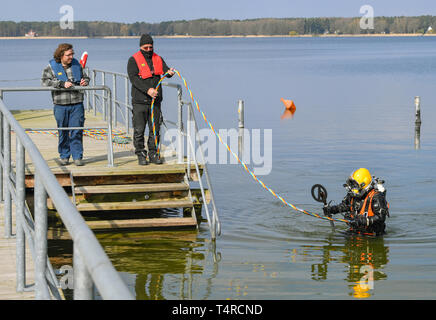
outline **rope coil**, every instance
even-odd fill
[[[122,130],[113,129],[112,132],[113,144],[121,146],[128,144],[131,140]],[[94,139],[99,140],[105,140],[108,134],[108,130],[104,129],[83,129],[83,136],[88,136]],[[57,137],[58,135],[58,130],[28,130],[27,133],[39,133],[51,135]]]

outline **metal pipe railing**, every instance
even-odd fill
[[[197,175],[199,178],[199,183],[203,201],[203,206],[205,207],[206,215],[211,233],[212,239],[215,240],[217,235],[221,235],[221,227],[214,198],[214,194],[210,177],[207,165],[205,161],[204,154],[201,144],[199,133],[198,125],[194,115],[194,111],[192,105],[192,103],[188,102],[183,103],[188,106],[188,121],[187,128],[191,128],[186,133],[189,146],[188,150],[188,154],[192,153],[192,157],[196,168]],[[210,219],[206,198],[203,185],[201,180],[201,176],[199,171],[198,162],[196,158],[195,141],[198,142],[199,153],[201,157],[201,162],[203,163],[204,173],[208,187],[211,196],[212,210],[212,219]],[[195,140],[192,140],[192,130],[194,130],[194,136]],[[190,156],[188,159],[188,168],[190,168]]]
[[[107,152],[108,166],[113,168],[114,164],[112,137],[112,98],[111,89],[104,85],[100,86],[78,86],[74,87],[74,90],[85,91],[94,91],[101,90],[106,93],[107,97],[104,101],[104,110],[108,109],[107,120],[105,116],[105,119],[107,122],[107,127],[105,128],[108,132]],[[72,90],[70,89],[59,89],[51,87],[13,87],[9,88],[0,88],[0,99],[3,99],[3,92],[32,92],[49,91],[53,91]],[[90,129],[94,127],[76,127],[73,129]],[[56,128],[56,130],[70,130],[74,128]]]
[[[37,299],[50,299],[50,293],[55,296],[53,289],[53,283],[47,275],[51,273],[47,260],[47,199],[49,195],[73,241],[75,266],[79,265],[74,271],[79,281],[73,281],[76,291],[74,299],[89,299],[89,289],[83,291],[83,287],[89,288],[92,280],[103,299],[133,299],[133,296],[114,267],[96,238],[64,190],[60,185],[36,146],[4,104],[2,95],[4,91],[22,91],[17,88],[1,88],[0,93],[0,125],[3,132],[0,147],[1,167],[0,174],[3,184],[0,194],[3,194],[5,204],[4,209],[5,220],[12,221],[12,210],[11,205],[13,193],[16,207],[17,235],[17,289],[22,290],[25,286],[25,267],[24,269],[25,253],[24,247],[26,238],[35,249],[35,293]],[[29,237],[31,228],[26,221],[31,220],[23,211],[25,194],[24,181],[24,161],[26,153],[29,156],[35,168],[35,186],[34,241]],[[15,191],[11,177],[11,160],[10,139],[11,129],[15,132],[17,142]],[[107,87],[90,87],[86,90],[106,90],[110,93]],[[48,88],[33,88],[25,91],[46,91]],[[6,236],[12,236],[9,224]]]

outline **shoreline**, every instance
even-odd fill
[[[431,37],[436,36],[436,34],[367,34],[324,34],[320,35],[211,35],[203,36],[181,35],[153,36],[154,38],[173,39],[196,38],[332,38],[355,37]],[[106,36],[98,37],[76,36],[50,36],[32,37],[21,36],[17,37],[0,37],[0,40],[40,40],[63,39],[139,39],[141,36]]]

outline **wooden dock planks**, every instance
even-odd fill
[[[194,202],[189,196],[190,192],[189,185],[184,182],[186,171],[186,165],[176,163],[175,152],[168,152],[162,145],[162,154],[166,155],[164,164],[160,165],[151,164],[146,166],[139,166],[132,144],[114,144],[114,167],[109,167],[107,161],[107,140],[100,137],[92,137],[84,135],[84,166],[77,167],[72,163],[65,166],[60,165],[57,149],[58,137],[52,133],[42,132],[33,132],[28,134],[37,146],[47,163],[61,185],[67,188],[72,186],[71,175],[73,176],[76,207],[80,212],[97,211],[117,211],[128,210],[132,212],[138,211],[174,208],[181,208],[185,216],[186,209],[190,210],[199,205],[196,196]],[[136,219],[132,217],[121,222],[113,219],[89,222],[90,227],[97,230],[106,229],[108,225],[116,228],[149,226],[153,227],[184,226],[197,227],[197,218],[193,217],[167,218],[154,218]],[[23,111],[13,111],[14,115],[24,128],[55,128],[56,126],[52,110],[27,110]],[[33,176],[35,172],[31,160],[26,154],[26,188],[33,188],[34,184]],[[92,114],[86,113],[85,127],[104,126],[107,125]],[[195,170],[195,165],[191,165],[191,179],[199,179]],[[15,147],[14,138],[12,134],[12,159],[14,159]],[[55,209],[49,198],[48,203],[48,209]],[[73,199],[70,189],[70,195]]]
[[[0,208],[1,213],[0,216],[0,291],[0,300],[31,300],[35,299],[35,295],[33,291],[23,292],[16,292],[16,238],[4,238],[4,221],[3,206],[1,203]],[[34,280],[33,262],[31,257],[31,253],[28,246],[26,244],[26,285],[33,284]]]

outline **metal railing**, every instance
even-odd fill
[[[90,129],[107,129],[108,135],[107,144],[107,152],[108,166],[113,168],[114,164],[113,149],[112,138],[112,134],[110,134],[112,131],[112,109],[111,105],[112,101],[112,96],[111,89],[108,87],[103,85],[101,86],[97,86],[75,87],[74,90],[89,91],[94,92],[98,90],[105,92],[106,96],[102,103],[104,110],[109,110],[105,119],[107,123],[107,127],[86,127],[48,128],[26,128],[26,131],[32,131],[63,130]],[[4,92],[34,92],[49,91],[68,90],[72,89],[58,89],[50,87],[12,87],[10,88],[0,88],[0,99],[3,99]]]
[[[187,166],[188,178],[190,175],[191,165],[191,157],[192,157],[199,183],[208,224],[211,233],[211,237],[214,241],[217,235],[221,235],[221,226],[219,220],[216,206],[210,177],[202,148],[200,142],[198,125],[194,115],[194,111],[191,102],[182,101],[187,107],[188,114],[187,121],[187,131],[183,133],[187,139]],[[196,157],[195,142],[198,142],[199,154],[201,158],[201,163],[203,163],[204,173],[210,194],[211,194],[212,212],[212,219],[210,216],[208,207],[206,201],[205,190],[201,178],[199,163]]]
[[[60,285],[54,273],[47,254],[48,217],[47,198],[50,197],[61,219],[73,240],[73,265],[74,299],[92,299],[95,286],[103,299],[135,299],[117,272],[93,233],[69,198],[64,189],[60,185],[36,146],[5,105],[3,101],[3,91],[44,91],[61,90],[50,88],[0,88],[0,197],[4,202],[3,211],[5,218],[5,237],[12,237],[12,200],[15,204],[16,234],[17,291],[34,290],[36,299],[61,299],[58,289]],[[26,206],[25,167],[25,157],[26,153],[30,158],[35,169],[34,176],[34,217]],[[32,254],[35,270],[35,283],[33,288],[26,286],[26,270],[25,266],[26,256],[25,244],[26,239]],[[11,163],[11,131],[15,132],[16,141],[15,168],[14,172]],[[105,90],[110,98],[110,88],[101,87],[88,87],[84,90]]]
[[[200,200],[205,208],[206,215],[212,239],[215,240],[217,235],[220,235],[221,231],[211,180],[203,151],[200,144],[199,130],[191,103],[186,101],[182,100],[183,91],[181,85],[173,83],[162,82],[161,85],[167,87],[177,89],[177,122],[175,123],[164,118],[164,122],[175,125],[177,129],[176,148],[177,163],[186,165],[187,171],[187,177],[191,178],[191,162],[195,167],[202,196]],[[126,133],[130,132],[129,118],[129,112],[134,108],[129,101],[130,91],[130,83],[128,75],[111,71],[95,69],[86,69],[91,78],[91,84],[95,85],[101,85],[110,87],[113,94],[111,103],[113,116],[113,128],[119,124],[126,129]],[[106,98],[94,91],[87,94],[87,108],[97,114],[98,110],[97,100]],[[210,217],[205,191],[200,170],[200,163],[202,164],[204,174],[210,195],[212,206],[212,217]],[[117,89],[118,78],[124,83],[124,101],[118,100]],[[196,156],[195,142],[198,141],[198,148],[201,160],[199,162]],[[112,76],[112,83],[106,82],[106,76]],[[186,109],[187,118],[184,123],[184,106]],[[185,158],[184,149],[185,142],[187,151]],[[187,122],[186,131],[183,124]],[[117,117],[118,112],[122,118]],[[97,83],[100,79],[101,83]],[[186,143],[183,139],[186,138]],[[104,112],[103,115],[106,119]]]

